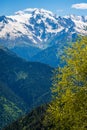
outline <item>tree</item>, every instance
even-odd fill
[[[52,93],[53,95],[53,100],[49,106],[46,113],[45,120],[44,122],[47,127],[48,125],[48,130],[86,130],[87,128],[87,37],[83,37],[79,39],[78,38],[77,42],[72,44],[69,48],[65,50],[65,56],[62,57],[62,61],[63,59],[65,63],[65,66],[64,67],[60,67],[56,70],[55,77],[53,81]]]

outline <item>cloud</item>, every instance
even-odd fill
[[[87,3],[77,3],[79,4],[74,4],[73,3],[72,8],[79,9],[87,9]]]
[[[14,13],[17,15],[20,15],[24,13],[24,12],[20,10]]]
[[[19,15],[29,12],[31,12],[37,9],[38,8],[28,8],[26,9],[17,11],[16,13],[15,11],[16,16],[18,14]]]

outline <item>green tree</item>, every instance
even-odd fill
[[[78,38],[77,42],[72,44],[69,48],[65,50],[65,56],[62,57],[62,58],[65,62],[65,66],[63,67],[59,67],[56,71],[55,77],[53,83],[52,92],[53,96],[53,100],[49,106],[46,114],[44,123],[48,126],[48,130],[86,130],[87,128],[87,37],[83,37],[79,39]]]

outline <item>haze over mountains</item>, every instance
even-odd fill
[[[75,41],[76,37],[77,39],[77,34],[83,35],[87,35],[87,16],[77,16],[73,15],[61,17],[62,16],[57,16],[51,12],[43,9],[39,9],[35,8],[34,9],[28,8],[30,9],[24,9],[26,10],[16,12],[14,15],[10,16],[1,16],[0,19],[0,44],[1,44],[9,48],[17,54],[23,58],[32,61],[38,61],[44,63],[46,63],[54,67],[58,66],[58,60],[61,54],[60,52],[62,51],[61,48],[66,45],[67,42],[70,42]],[[51,56],[49,56],[51,52],[50,51],[52,47],[52,53],[55,60],[55,62],[53,65],[50,57]],[[59,55],[59,56],[57,55],[58,53]],[[43,59],[42,57],[43,54]],[[53,51],[54,49],[54,53]],[[47,61],[46,59],[47,57]]]

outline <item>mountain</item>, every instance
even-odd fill
[[[35,8],[33,9],[27,9],[23,11],[16,12],[15,15],[11,16],[6,16],[8,17],[2,16],[0,19],[2,19],[0,23],[0,28],[1,28],[0,32],[0,36],[1,40],[7,40],[7,43],[9,47],[13,47],[13,46],[17,45],[17,46],[21,44],[26,45],[32,45],[40,47],[44,45],[39,43],[45,42],[56,33],[62,30],[63,28],[57,23],[57,19],[53,13],[49,11],[43,9],[39,9]],[[9,44],[10,41],[14,41],[13,42]]]
[[[43,101],[44,103],[44,99],[45,101],[49,99],[47,97],[51,97],[49,95],[50,93],[51,79],[53,68],[52,68],[47,65],[41,63],[35,62],[28,62],[20,58],[16,55],[5,48],[4,49],[0,48],[0,81],[2,81],[4,83],[13,91],[19,96],[28,104],[29,104],[29,107],[34,106],[32,105],[38,104]],[[45,98],[45,94],[46,95],[46,99],[43,98]]]
[[[61,33],[59,36],[59,34],[54,37],[54,39],[50,41],[49,45],[50,46],[45,49],[41,51],[35,55],[31,58],[31,61],[35,61],[47,64],[53,67],[57,67],[59,65],[63,65],[63,63],[61,63],[61,56],[64,55],[64,51],[65,47],[69,46],[70,42],[75,42],[78,36],[76,35],[78,34],[72,34],[71,36],[70,32],[66,32],[68,33]]]
[[[53,68],[52,68],[47,65],[41,63],[33,62],[28,62],[20,58],[15,54],[6,48],[2,47],[0,47],[0,125],[1,123],[0,127],[2,127],[21,116],[22,115],[26,112],[29,112],[32,108],[36,108],[35,107],[48,102],[51,100],[51,95],[50,88],[52,84],[51,83],[52,74]]]
[[[9,125],[2,130],[47,130],[47,126],[44,126],[43,123],[44,118],[46,111],[47,106],[46,105],[42,105],[44,106],[41,106],[33,110],[28,114],[25,116],[24,116],[18,120]]]
[[[38,47],[41,48],[47,47],[47,42],[53,38],[56,35],[60,34],[61,31],[62,33],[64,29],[66,31],[65,32],[69,32],[71,29],[71,34],[75,33],[85,35],[87,35],[87,16],[77,16],[73,15],[61,17],[59,16],[57,16],[50,11],[46,11],[48,10],[33,8],[35,9],[28,8],[30,9],[24,9],[26,10],[16,12],[14,15],[10,16],[1,16],[0,19],[0,39],[1,43],[7,45],[7,47],[11,47],[23,45],[33,45]],[[7,40],[7,42],[4,41]]]
[[[53,67],[58,66],[61,53],[62,49],[61,46],[66,46],[67,42],[69,43],[72,42],[77,35],[87,35],[87,16],[77,16],[73,15],[67,16],[58,16],[49,11],[43,9],[31,8],[27,8],[29,9],[24,9],[26,10],[16,12],[14,15],[8,16],[1,16],[0,19],[0,44],[5,46],[13,51],[19,56],[29,61],[39,61],[46,64],[46,61],[50,61],[51,62],[47,62],[48,65],[53,66]],[[52,65],[52,62],[50,60],[51,56],[45,59],[44,55],[45,55],[48,56],[45,54],[44,53],[44,51],[48,53],[48,55],[49,55],[52,53],[53,53],[53,57],[55,57],[55,60],[52,61],[54,62]],[[57,50],[58,50],[58,54],[57,55],[57,51],[56,52],[56,54],[54,53],[49,51],[51,46],[51,48],[54,48],[55,44],[57,44],[59,45],[56,45],[56,50]],[[43,59],[39,59],[39,57],[44,57]],[[57,56],[59,54],[58,59]],[[43,52],[43,56],[42,54]]]
[[[28,61],[31,61],[32,57],[33,57],[37,54],[42,51],[41,49],[33,46],[20,46],[18,47],[17,45],[16,47],[9,49],[18,55],[20,57]]]

